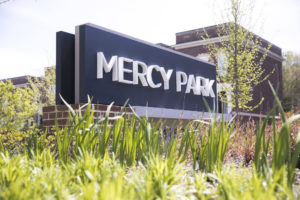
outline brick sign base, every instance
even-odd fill
[[[52,127],[56,126],[55,125],[55,120],[57,117],[57,121],[59,128],[63,128],[66,124],[68,119],[69,119],[69,111],[67,106],[65,105],[54,105],[56,106],[51,106],[43,107],[43,111],[42,124],[43,130],[46,130],[50,131]],[[94,108],[94,118],[97,119],[100,117],[105,115],[107,109],[107,105],[99,104],[92,104],[92,108]],[[110,117],[114,117],[112,116],[118,115],[122,107],[120,106],[112,106],[110,112]],[[78,110],[79,106],[83,106],[85,104],[73,104],[71,105],[74,110]],[[127,107],[126,108],[126,113],[131,114],[132,114],[131,108]],[[82,109],[83,114],[87,110],[83,109]]]

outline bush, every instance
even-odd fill
[[[264,199],[292,199],[298,197],[296,192],[299,186],[293,185],[297,158],[300,151],[300,134],[294,144],[290,140],[290,124],[298,119],[300,115],[296,115],[286,118],[276,98],[281,113],[282,125],[276,125],[274,117],[272,123],[272,140],[266,136],[268,118],[259,126],[255,128],[254,155],[252,168],[239,168],[223,166],[230,138],[236,130],[232,124],[222,120],[218,122],[214,119],[210,122],[195,121],[180,129],[166,141],[160,122],[153,123],[146,117],[140,117],[133,112],[131,117],[122,111],[118,116],[109,117],[112,104],[108,108],[105,116],[95,120],[93,115],[94,111],[90,101],[75,111],[67,104],[70,110],[69,115],[69,120],[63,129],[56,128],[55,134],[40,133],[37,129],[0,136],[0,199],[127,199]],[[273,155],[268,156],[272,146]],[[248,130],[254,131],[249,124]],[[232,141],[240,141],[233,137]],[[290,151],[293,144],[293,153]],[[83,109],[87,110],[82,114]]]
[[[38,106],[32,98],[32,91],[28,88],[15,88],[11,82],[12,81],[8,81],[4,82],[0,81],[0,134],[5,134],[20,130],[23,128],[30,126],[33,121],[33,117],[36,113],[38,109]]]

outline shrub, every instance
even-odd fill
[[[30,126],[33,120],[33,115],[37,112],[38,108],[37,104],[32,98],[32,91],[28,88],[15,88],[9,80],[5,82],[0,81],[0,134],[5,134],[20,130],[26,126]]]
[[[298,134],[296,142],[294,148],[293,154],[291,154],[290,131],[290,126],[293,121],[300,119],[300,114],[291,117],[287,119],[284,112],[278,97],[275,92],[271,84],[270,85],[272,90],[275,98],[276,103],[273,108],[268,114],[261,127],[257,128],[256,136],[255,151],[255,155],[254,159],[255,169],[265,177],[272,175],[275,176],[277,172],[283,169],[287,171],[288,184],[291,188],[294,181],[295,173],[295,167],[296,167],[300,151],[300,134]],[[273,149],[273,153],[271,161],[270,166],[267,160],[267,155],[269,150],[270,140],[265,141],[265,134],[266,126],[268,122],[270,115],[273,115],[272,121],[273,133],[273,140],[272,145]],[[274,114],[277,106],[278,106],[282,121],[282,127],[277,131],[276,127],[276,123]],[[272,171],[270,173],[270,168],[271,167]]]

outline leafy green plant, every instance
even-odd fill
[[[52,135],[43,134],[37,129],[32,129],[5,134],[0,136],[0,199],[148,199],[279,199],[289,199],[298,198],[293,185],[295,174],[295,168],[300,149],[300,136],[293,144],[290,138],[290,124],[300,117],[296,115],[286,119],[276,98],[282,117],[282,127],[278,129],[273,116],[273,139],[266,138],[267,118],[262,125],[256,127],[256,140],[253,170],[246,168],[234,169],[236,167],[224,168],[225,155],[229,146],[229,141],[235,131],[232,122],[226,122],[223,118],[218,121],[215,117],[210,121],[195,120],[187,124],[184,128],[170,129],[171,136],[166,140],[164,133],[167,129],[160,121],[154,123],[146,117],[140,117],[133,110],[131,116],[125,113],[123,108],[118,116],[110,117],[112,103],[107,109],[105,115],[95,119],[93,106],[90,99],[87,104],[81,106],[76,110],[66,103],[69,108],[69,120],[63,129],[56,128],[56,132]],[[274,106],[268,117],[276,110]],[[274,153],[270,157],[271,147]]]
[[[39,129],[34,129],[34,130],[29,136],[27,140],[27,143],[26,148],[28,156],[31,158],[34,156],[32,155],[38,155],[46,149],[47,140],[46,135],[47,137],[47,130],[45,133],[41,133],[41,134],[39,137],[37,130]]]
[[[224,87],[220,87],[222,92],[219,92],[219,99],[224,102],[228,103],[235,111],[238,115],[243,110],[253,110],[259,106],[260,106],[264,99],[256,97],[259,103],[256,105],[249,104],[253,99],[255,90],[253,89],[268,78],[272,74],[264,70],[264,62],[272,45],[268,43],[264,52],[260,52],[260,47],[263,46],[263,41],[256,35],[243,27],[244,26],[249,27],[250,24],[242,25],[252,17],[249,14],[253,12],[254,5],[253,1],[231,0],[225,2],[226,8],[226,14],[222,18],[227,22],[216,25],[216,30],[213,34],[209,31],[204,31],[204,37],[200,32],[199,35],[202,39],[210,39],[216,36],[223,39],[218,42],[208,42],[207,49],[210,56],[210,61],[216,63],[218,76],[217,81]],[[230,98],[227,97],[230,93]]]
[[[199,166],[202,166],[202,169],[206,169],[209,173],[210,172],[216,167],[219,169],[221,169],[223,165],[226,151],[227,149],[229,140],[232,134],[233,126],[230,126],[230,122],[225,122],[223,116],[222,119],[220,123],[218,125],[216,120],[215,120],[210,124],[209,129],[207,141],[204,148],[204,159],[203,157],[199,157]],[[204,167],[202,164],[202,163],[205,163]]]
[[[265,138],[265,128],[271,114],[273,114],[272,122],[273,128],[273,143],[272,145],[273,149],[273,153],[270,165],[272,169],[273,174],[283,169],[287,170],[287,177],[289,186],[291,187],[293,183],[295,175],[295,167],[296,167],[300,151],[300,135],[299,133],[294,147],[293,155],[291,152],[290,133],[290,126],[292,122],[300,118],[300,114],[291,117],[287,120],[279,99],[274,89],[270,83],[269,83],[275,98],[275,104],[273,108],[269,113],[264,121],[263,125],[257,129],[255,155],[255,167],[258,172],[263,174],[265,178],[269,169],[269,165],[267,159],[267,154],[269,146],[269,139],[266,143]],[[277,133],[275,122],[276,124],[274,114],[276,108],[278,106],[281,117],[283,123],[281,128]]]
[[[243,164],[247,166],[251,164],[254,159],[255,143],[256,133],[255,135],[256,126],[255,122],[253,119],[249,118],[250,119],[246,121],[236,120],[234,124],[234,130],[235,134],[233,136],[230,140],[228,150],[228,156],[240,161],[238,164],[240,165]],[[269,132],[268,135],[269,137]]]
[[[55,98],[56,94],[54,86],[55,86],[56,80],[56,68],[55,66],[51,66],[44,69],[44,76],[38,77],[28,77],[27,80],[28,81],[30,85],[30,89],[32,92],[34,101],[41,107],[44,106],[50,106],[55,105]]]
[[[2,141],[2,137],[0,137],[0,152],[4,152],[4,149]]]
[[[223,170],[217,170],[215,176],[207,175],[212,179],[214,179],[217,183],[217,189],[218,199],[281,199],[292,199],[294,198],[292,190],[288,186],[287,181],[282,181],[282,177],[286,177],[286,173],[284,169],[275,172],[273,176],[269,176],[264,178],[258,174],[255,170],[252,173],[249,169],[245,168],[235,169],[233,166],[232,168]]]
[[[199,172],[201,173],[195,174],[194,180],[195,194],[195,195],[197,198],[198,199],[212,199],[216,198],[216,188],[212,183],[212,182],[207,181],[210,179],[211,181],[211,178],[208,178],[207,174],[203,173]]]
[[[135,187],[136,191],[138,191],[137,195],[138,199],[179,199],[183,197],[185,187],[182,184],[183,178],[186,172],[183,168],[184,163],[177,161],[172,161],[172,165],[168,159],[164,159],[159,156],[151,156],[147,161],[146,165],[140,165],[137,172],[135,170],[136,176],[135,183]]]
[[[94,120],[94,111],[92,107],[91,100],[89,99],[88,103],[75,110],[67,103],[63,100],[69,109],[69,120],[63,129],[59,129],[58,125],[56,125],[56,148],[60,159],[65,163],[69,162],[74,157],[84,150],[103,157],[106,153],[106,152],[113,153],[115,157],[119,158],[121,165],[134,166],[137,162],[142,161],[144,164],[150,156],[161,155],[173,156],[176,160],[176,137],[169,141],[164,141],[163,137],[163,129],[160,128],[160,122],[153,123],[146,117],[139,117],[132,108],[133,115],[129,117],[122,110],[119,116],[110,117],[110,111],[113,104],[110,104],[107,109],[105,116],[101,117],[97,120]]]
[[[196,121],[186,127],[183,134],[183,141],[180,147],[179,152],[183,152],[183,148],[186,155],[189,147],[191,152],[193,161],[193,166],[195,170],[197,163],[200,170],[211,172],[216,168],[222,168],[224,162],[225,156],[228,146],[229,140],[232,135],[233,130],[233,126],[231,126],[231,122],[225,122],[223,117],[219,123],[215,117],[210,123],[201,121]],[[206,123],[208,126],[206,130],[197,130],[204,128],[199,124]]]
[[[19,131],[23,128],[30,126],[34,115],[37,111],[39,107],[32,98],[33,94],[29,88],[15,88],[10,80],[4,82],[0,81],[0,134],[6,134],[11,133],[15,131]]]

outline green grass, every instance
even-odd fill
[[[290,124],[296,120],[300,119],[300,114],[292,116],[287,120],[280,102],[276,94],[274,89],[270,83],[270,85],[275,98],[275,104],[272,110],[269,112],[267,117],[264,121],[262,126],[257,128],[256,136],[255,151],[255,155],[254,159],[255,167],[258,173],[262,174],[265,178],[269,176],[276,176],[277,172],[283,170],[287,172],[287,179],[289,187],[291,187],[294,181],[295,173],[295,169],[299,157],[300,149],[300,134],[298,134],[294,148],[292,153],[291,151],[290,132]],[[273,115],[272,122],[273,130],[272,157],[270,162],[268,162],[267,157],[269,150],[270,144],[270,140],[266,141],[265,136],[265,131],[270,115]],[[276,128],[276,123],[275,119],[274,114],[276,108],[280,109],[279,110],[282,122],[282,126],[278,131]]]
[[[139,164],[136,166],[128,168],[123,167],[117,160],[113,159],[106,153],[103,158],[96,158],[88,152],[84,152],[67,164],[60,163],[50,151],[44,151],[37,156],[30,158],[26,155],[16,155],[12,156],[2,153],[0,159],[0,199],[268,199],[294,199],[295,197],[287,182],[283,181],[286,174],[285,170],[280,170],[276,175],[265,179],[254,171],[253,173],[247,168],[242,168],[238,169],[225,167],[223,170],[216,170],[213,174],[201,172],[191,173],[191,171],[184,168],[184,163],[176,162],[170,164],[169,159],[164,159],[160,157],[152,157],[148,159],[147,164]]]
[[[287,119],[275,94],[276,105],[261,125],[257,124],[254,159],[252,168],[236,167],[224,164],[225,156],[228,151],[228,144],[235,130],[234,123],[213,119],[207,122],[196,120],[177,130],[177,134],[172,134],[170,139],[166,140],[163,127],[160,121],[154,123],[146,117],[140,117],[133,112],[132,116],[122,111],[116,117],[109,117],[112,104],[108,108],[105,116],[94,120],[94,110],[90,102],[76,110],[66,103],[69,108],[69,120],[63,130],[57,127],[53,136],[46,133],[37,134],[37,130],[31,130],[25,133],[18,133],[0,136],[0,199],[296,199],[300,197],[297,192],[300,187],[294,184],[296,162],[300,151],[300,135],[291,150],[290,131],[289,126],[294,121],[300,118],[299,114]],[[279,108],[282,120],[282,127],[276,129],[274,114],[275,108]],[[269,118],[273,125],[273,140],[266,138],[266,129]],[[271,147],[273,154],[269,156]]]

